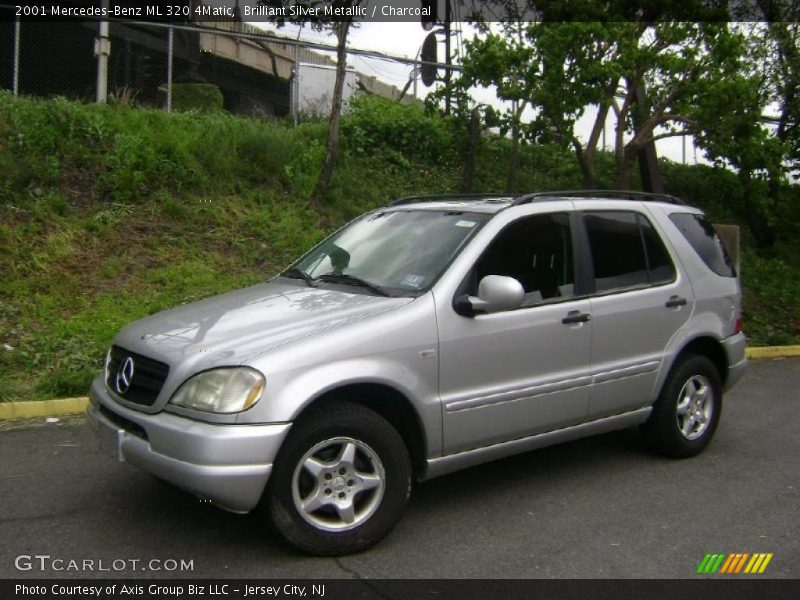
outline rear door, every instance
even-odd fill
[[[637,204],[633,209],[628,201],[626,209],[582,210],[582,222],[586,233],[594,289],[590,296],[593,325],[592,352],[593,383],[589,412],[591,418],[614,415],[649,404],[652,399],[654,385],[669,340],[691,315],[694,300],[690,283],[675,266],[676,258],[670,252],[643,206]]]

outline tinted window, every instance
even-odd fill
[[[593,260],[596,291],[600,292],[649,284],[645,252],[636,215],[630,212],[593,212],[584,214],[584,220],[586,227]]]
[[[584,217],[594,265],[596,291],[601,292],[653,284],[662,284],[674,280],[675,276],[674,266],[662,241],[650,222],[644,216],[631,212],[617,211],[587,212]]]
[[[472,285],[472,293],[476,293],[478,282],[487,275],[502,275],[512,277],[521,283],[525,292],[524,307],[553,299],[567,298],[574,295],[574,280],[572,247],[568,213],[557,213],[523,218],[516,221],[499,233],[476,264]]]
[[[649,278],[651,284],[661,284],[670,282],[674,280],[676,275],[674,266],[668,253],[661,239],[649,221],[642,215],[638,215],[639,222],[645,246]]]
[[[727,277],[735,277],[736,273],[732,262],[721,240],[711,224],[703,216],[695,214],[676,213],[670,215],[670,218],[700,257],[710,269],[719,275]]]

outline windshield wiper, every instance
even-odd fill
[[[382,296],[391,296],[386,290],[379,286],[362,279],[349,274],[338,274],[330,273],[319,276],[319,280],[334,283],[338,283],[348,285],[353,285],[363,287],[372,291]]]
[[[301,279],[310,287],[316,287],[314,278],[313,278],[307,273],[301,270],[296,267],[292,266],[283,271],[280,275],[284,277],[296,279]]]

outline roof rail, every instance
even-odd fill
[[[476,193],[451,193],[449,194],[425,195],[419,195],[404,197],[391,202],[388,206],[396,206],[410,204],[418,202],[437,201],[444,201],[451,200],[456,201],[469,200],[474,201],[500,199],[516,199],[516,194]]]
[[[557,191],[539,192],[519,196],[514,200],[513,205],[526,204],[553,198],[564,197],[606,199],[611,198],[625,200],[649,200],[681,205],[686,205],[685,202],[674,196],[666,194],[623,190],[561,190]]]

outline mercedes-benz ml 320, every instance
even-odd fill
[[[721,241],[701,211],[668,196],[618,192],[553,192],[517,196],[410,197],[367,213],[331,235],[271,281],[148,316],[121,329],[108,353],[104,373],[92,383],[88,416],[103,446],[119,458],[233,512],[260,509],[288,542],[312,554],[340,554],[365,549],[387,534],[400,518],[414,482],[565,440],[638,425],[654,449],[679,459],[699,453],[711,440],[721,416],[723,392],[739,379],[746,365],[738,278]]]

